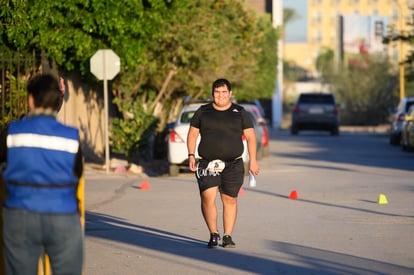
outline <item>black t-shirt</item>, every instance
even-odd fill
[[[234,160],[242,155],[244,149],[242,139],[243,130],[249,128],[253,128],[253,124],[248,115],[245,109],[241,106],[233,103],[227,110],[220,111],[215,109],[211,103],[209,103],[200,107],[195,113],[191,120],[190,125],[199,129],[201,138],[198,148],[198,154],[204,159],[209,160],[220,159],[224,161]]]

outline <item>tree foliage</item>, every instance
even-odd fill
[[[317,57],[321,71],[322,77],[336,96],[341,105],[341,123],[348,125],[374,125],[387,122],[390,107],[394,105],[395,98],[392,92],[396,84],[395,78],[393,75],[392,66],[387,58],[380,55],[364,56],[360,58],[361,62],[350,66],[344,66],[338,69],[334,70],[333,57],[331,51],[325,51],[323,56]]]
[[[383,43],[388,45],[392,45],[398,43],[402,43],[414,47],[414,24],[408,22],[407,26],[403,26],[403,29],[395,26],[389,26],[387,34],[383,38]],[[406,89],[405,90],[408,96],[414,96],[414,51],[409,51],[405,57],[404,57],[401,65],[404,66],[405,70],[404,80]],[[410,10],[412,15],[414,11],[414,5],[410,6],[409,7],[407,3],[407,10]]]
[[[114,119],[111,131],[111,141],[115,150],[126,152],[128,156],[148,142],[143,141],[152,135],[145,134],[156,128],[160,132],[174,113],[173,111],[181,103],[184,96],[202,97],[208,95],[211,83],[216,77],[228,77],[234,84],[234,91],[238,99],[271,98],[276,78],[277,52],[276,48],[278,36],[276,30],[272,27],[270,17],[258,17],[246,9],[242,1],[230,0],[140,0],[106,1],[96,0],[38,1],[4,0],[0,14],[1,25],[0,32],[0,46],[3,51],[20,51],[29,54],[33,50],[38,52],[43,51],[46,57],[56,62],[60,71],[77,72],[85,82],[96,82],[89,72],[89,59],[99,49],[111,48],[121,57],[121,72],[111,85],[115,104],[122,116]]]
[[[331,74],[331,72],[335,70],[334,65],[334,52],[332,49],[328,48],[322,48],[322,49],[316,60],[316,69],[320,72],[321,78],[322,83],[326,83],[330,80],[326,78]]]
[[[73,71],[78,71],[84,76],[89,75],[89,69],[88,62],[90,58],[98,49],[111,48],[122,57],[122,67],[134,67],[141,62],[148,45],[146,42],[152,40],[154,36],[161,34],[160,29],[161,22],[169,15],[170,1],[157,0],[143,1],[102,1],[98,0],[36,1],[6,0],[1,12],[2,38],[0,45],[5,46],[11,50],[17,50],[29,52],[34,49],[39,51],[43,49],[48,57],[56,61],[62,70]]]

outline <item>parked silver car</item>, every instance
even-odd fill
[[[401,140],[402,126],[408,111],[411,106],[414,105],[414,97],[406,97],[402,99],[401,99],[397,107],[397,108],[396,112],[392,115],[391,122],[390,132],[389,137],[389,141],[391,145],[400,145]]]
[[[261,142],[260,143],[257,147],[257,159],[261,159],[261,158],[269,155],[270,154],[269,147],[269,130],[265,119],[257,105],[242,103],[244,104],[239,104],[244,107],[246,111],[252,114],[254,118],[254,123],[259,125],[261,129],[261,132],[260,130],[256,130],[258,126],[254,125],[257,137],[257,140]]]
[[[409,109],[408,113],[405,117],[402,127],[401,140],[401,145],[403,150],[406,151],[412,151],[414,148],[414,103]]]

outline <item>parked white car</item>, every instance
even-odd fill
[[[206,104],[206,102],[201,103],[191,103],[184,105],[168,135],[168,145],[167,154],[169,165],[169,176],[176,176],[180,173],[180,169],[188,168],[188,161],[187,138],[188,133],[190,125],[190,121],[193,116],[195,112],[201,105]],[[249,156],[248,155],[247,142],[243,138],[244,150],[242,157],[245,165],[244,165],[246,170],[248,167]],[[196,149],[195,155],[196,159],[200,157]],[[197,148],[200,138],[200,136],[197,141]],[[249,173],[247,170],[245,174]]]

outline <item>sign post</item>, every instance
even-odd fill
[[[90,60],[91,71],[99,80],[103,80],[104,84],[104,101],[105,123],[105,163],[106,171],[108,174],[110,165],[109,160],[109,137],[108,130],[109,132],[108,117],[108,88],[107,81],[113,79],[120,71],[120,58],[110,49],[101,49],[94,54]]]

